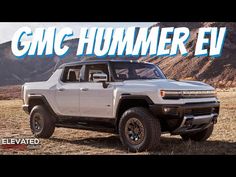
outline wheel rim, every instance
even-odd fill
[[[44,124],[42,116],[39,114],[35,114],[33,118],[32,125],[33,126],[33,130],[36,132],[40,132],[42,129]]]
[[[125,134],[128,141],[132,144],[136,145],[142,143],[144,139],[145,132],[144,127],[141,121],[136,118],[131,118],[126,122],[125,129]]]

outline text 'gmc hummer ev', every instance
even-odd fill
[[[95,60],[89,61],[75,62],[61,65],[46,82],[39,82],[25,83],[22,87],[22,94],[24,103],[23,108],[30,116],[30,126],[34,135],[39,138],[48,138],[53,134],[55,127],[75,128],[99,131],[118,133],[121,141],[131,152],[144,151],[156,150],[160,143],[160,137],[162,133],[169,133],[173,135],[179,135],[185,140],[204,141],[211,135],[219,113],[219,102],[214,88],[204,83],[195,81],[182,81],[168,80],[159,68],[154,64],[129,60]]]

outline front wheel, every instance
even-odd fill
[[[183,138],[182,139],[186,141],[186,140],[190,140],[190,139],[194,141],[204,141],[208,139],[211,135],[213,131],[214,127],[214,125],[212,125],[207,128],[199,132],[191,134],[185,134],[179,135]]]
[[[34,106],[30,114],[30,124],[31,130],[35,137],[40,138],[47,138],[52,137],[50,136],[54,133],[55,127],[55,119],[48,111],[48,110],[41,105],[36,105],[38,106]]]
[[[161,131],[160,124],[159,120],[152,115],[147,109],[140,107],[135,107],[129,109],[125,111],[121,118],[119,125],[119,133],[121,141],[131,152],[139,152],[147,150],[154,150],[159,146],[160,142]]]

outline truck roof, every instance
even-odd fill
[[[64,67],[77,65],[84,64],[89,64],[87,63],[92,64],[102,63],[115,62],[127,62],[142,63],[146,63],[141,61],[136,60],[132,60],[128,59],[124,60],[125,59],[88,59],[86,60],[81,60],[79,61],[66,63],[62,64],[59,68],[64,68]]]

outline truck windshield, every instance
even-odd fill
[[[153,64],[144,63],[126,62],[111,62],[111,67],[113,74],[115,80],[133,80],[152,79],[165,79],[165,77],[164,75],[158,67]]]

